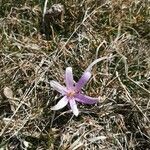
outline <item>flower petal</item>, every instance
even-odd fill
[[[89,72],[84,72],[83,74],[75,86],[76,90],[81,90],[83,86],[87,83],[91,76],[91,73]]]
[[[77,105],[74,99],[72,99],[69,101],[70,105],[70,106],[75,116],[78,116],[79,112],[78,107],[77,109]]]
[[[72,68],[71,67],[67,67],[66,69],[65,76],[65,80],[67,88],[70,89],[71,88],[72,90],[74,82],[73,81],[73,77]]]
[[[98,98],[95,98],[84,95],[80,94],[78,94],[75,96],[75,100],[82,103],[87,104],[94,104],[98,102]]]
[[[51,108],[51,110],[58,110],[66,106],[68,102],[68,100],[66,96],[62,98],[56,105]]]
[[[51,87],[55,89],[57,91],[63,95],[66,94],[67,90],[64,86],[61,85],[56,81],[53,80],[51,81],[50,82]]]

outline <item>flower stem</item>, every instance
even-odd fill
[[[109,59],[114,57],[115,56],[110,56],[108,57],[102,57],[95,60],[89,65],[85,71],[86,72],[91,72],[93,66],[99,62],[105,60],[106,59],[110,60]]]

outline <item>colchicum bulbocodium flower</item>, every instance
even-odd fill
[[[84,72],[83,74],[77,83],[74,84],[72,69],[71,67],[67,67],[66,70],[65,75],[65,79],[66,87],[65,87],[61,85],[56,81],[51,81],[50,83],[51,87],[52,87],[56,90],[63,95],[63,97],[55,106],[50,109],[54,110],[58,110],[64,107],[69,103],[70,107],[72,110],[75,116],[78,116],[79,112],[78,108],[77,107],[76,101],[81,103],[88,104],[95,104],[98,100],[98,98],[94,98],[84,95],[83,94],[82,90],[83,86],[87,83],[91,76],[91,73],[88,71]]]

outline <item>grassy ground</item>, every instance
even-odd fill
[[[66,150],[150,150],[150,39],[150,12],[148,0],[73,0],[53,0],[48,2],[47,8],[50,8],[53,4],[60,3],[64,6],[64,17],[62,21],[57,17],[48,23],[50,24],[43,32],[42,15],[44,4],[44,0],[24,0],[20,1],[14,0],[2,0],[0,3],[0,99],[0,150],[20,150],[24,149],[31,150],[51,150],[55,149]],[[50,87],[49,81],[53,79],[58,81],[64,85],[64,71],[67,66],[73,66],[75,81],[79,78],[86,67],[94,60],[105,56],[114,56],[112,59],[103,61],[94,67],[92,73],[92,78],[85,88],[85,94],[95,97],[101,97],[100,102],[93,106],[89,106],[78,104],[80,111],[80,115],[76,117],[66,108],[55,112],[50,109],[57,101],[59,94]]]

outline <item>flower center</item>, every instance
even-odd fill
[[[67,93],[67,97],[71,98],[75,96],[76,92],[74,91],[70,91]]]

